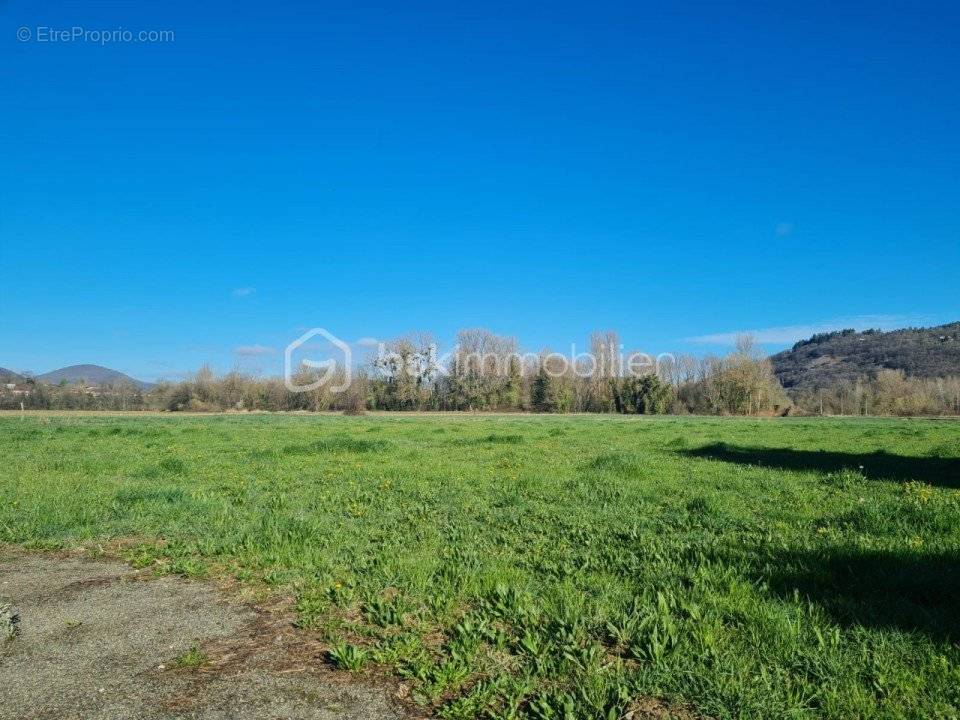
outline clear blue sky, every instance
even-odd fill
[[[428,329],[448,344],[459,327],[482,326],[519,337],[525,348],[582,346],[591,329],[617,328],[628,346],[652,352],[717,350],[731,332],[756,329],[772,350],[811,328],[943,322],[960,319],[960,9],[956,2],[656,3],[455,3],[36,2],[0,0],[0,366],[41,371],[82,361],[108,365],[145,379],[178,373],[208,361],[221,370],[236,362],[275,373],[281,349],[304,327],[322,326],[349,341]],[[173,42],[40,42],[38,34],[77,26],[88,30],[173,30]]]

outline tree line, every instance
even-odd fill
[[[885,369],[874,374],[839,381],[821,388],[806,388],[790,391],[795,405],[812,414],[845,415],[884,415],[907,416],[936,415],[960,415],[960,376],[949,376],[938,378],[909,377],[903,370]]]
[[[547,349],[535,354],[520,352],[515,339],[480,329],[460,331],[454,351],[442,362],[437,360],[433,340],[425,334],[402,337],[383,344],[379,352],[350,373],[349,384],[343,367],[323,385],[307,391],[292,392],[280,378],[254,378],[235,371],[217,377],[206,367],[189,380],[159,385],[144,398],[147,404],[158,409],[204,411],[241,410],[329,411],[360,412],[367,410],[408,411],[519,411],[549,413],[702,414],[754,414],[783,412],[790,404],[767,362],[747,340],[725,357],[696,358],[689,356],[660,358],[644,367],[624,368],[618,335],[611,332],[593,334],[590,351],[573,360]],[[291,379],[296,387],[306,387],[321,377],[317,371],[301,368]],[[347,384],[347,390],[334,393],[331,388]]]
[[[478,328],[459,332],[455,349],[443,361],[437,359],[433,339],[425,334],[405,336],[383,344],[377,353],[355,368],[337,367],[324,384],[306,391],[292,391],[283,378],[251,376],[237,369],[217,376],[208,366],[179,382],[162,382],[145,392],[128,383],[101,387],[94,393],[80,385],[31,383],[28,393],[0,389],[0,407],[33,409],[206,411],[339,411],[358,414],[368,410],[407,411],[517,411],[551,413],[576,413],[760,415],[792,414],[875,415],[929,415],[960,414],[960,378],[921,379],[888,370],[816,390],[802,389],[788,395],[778,381],[769,360],[758,351],[749,337],[741,338],[732,352],[723,356],[663,356],[645,364],[634,361],[643,354],[624,354],[616,332],[593,333],[589,353],[570,359],[546,349],[536,354],[519,352],[517,340]],[[323,375],[303,366],[288,380],[298,388],[309,386]]]

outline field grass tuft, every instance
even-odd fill
[[[387,441],[343,436],[323,438],[309,443],[288,445],[283,448],[282,455],[306,455],[326,453],[368,453],[381,451],[390,446]]]

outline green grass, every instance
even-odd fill
[[[0,540],[44,549],[108,538],[141,538],[129,557],[137,564],[189,575],[221,572],[295,596],[302,632],[321,632],[329,639],[331,663],[353,671],[379,666],[407,679],[415,700],[443,718],[618,718],[638,699],[653,698],[718,718],[955,718],[960,700],[960,423],[928,420],[623,418],[619,417],[316,417],[306,416],[118,417],[0,417]]]
[[[196,645],[192,645],[188,650],[174,660],[174,667],[183,669],[200,667],[204,665],[208,662],[208,658],[204,652]]]

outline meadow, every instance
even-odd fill
[[[409,686],[411,700],[441,718],[620,718],[632,710],[667,716],[730,718],[956,718],[960,703],[960,423],[944,420],[789,418],[776,419],[591,416],[421,416],[396,414],[359,417],[291,415],[0,416],[0,541],[40,549],[109,545],[138,566],[190,576],[223,576],[294,599],[299,628],[329,640],[329,661],[347,672],[388,672]]]

